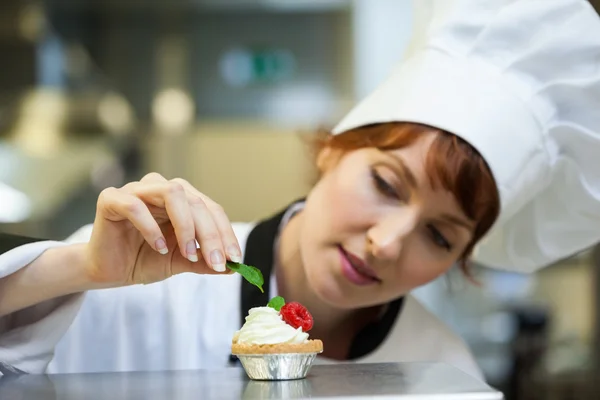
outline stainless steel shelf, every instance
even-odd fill
[[[250,381],[239,367],[219,370],[179,371],[79,374],[28,375],[0,381],[0,397],[35,398],[41,400],[61,398],[66,400],[87,398],[116,400],[149,398],[198,399],[332,399],[433,400],[502,400],[504,396],[486,384],[446,364],[418,363],[392,363],[388,364],[361,364],[315,365],[306,379],[286,381]]]

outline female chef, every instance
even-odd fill
[[[0,371],[37,373],[214,368],[230,365],[230,342],[250,307],[263,305],[276,294],[305,304],[316,320],[311,336],[323,339],[326,348],[321,361],[433,361],[450,363],[477,377],[482,375],[464,343],[410,295],[410,291],[438,277],[457,262],[464,263],[475,249],[474,258],[493,267],[531,271],[595,243],[600,239],[600,162],[593,160],[600,149],[600,19],[585,0],[526,1],[474,0],[460,3],[427,39],[377,90],[354,108],[320,144],[317,161],[323,176],[305,199],[299,200],[272,217],[256,224],[231,224],[222,208],[183,180],[168,181],[158,174],[100,194],[94,226],[84,227],[65,243],[43,241],[18,246],[0,256]],[[224,274],[226,258],[260,267],[266,279],[264,295],[236,275]]]

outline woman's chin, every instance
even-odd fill
[[[323,276],[326,274],[319,274],[316,276],[308,276],[308,282],[313,293],[322,301],[328,305],[340,309],[352,309],[359,308],[363,306],[362,302],[347,288],[343,288],[332,276]]]
[[[374,297],[364,298],[366,293],[359,293],[361,288],[352,286],[341,273],[341,267],[337,265],[339,254],[337,246],[330,251],[313,254],[313,257],[306,257],[304,260],[306,279],[311,291],[315,295],[323,302],[332,307],[347,310],[365,307],[366,303],[372,303]],[[322,263],[312,262],[309,260],[320,260]],[[324,260],[330,261],[327,264],[323,263]],[[312,266],[307,269],[306,266]]]

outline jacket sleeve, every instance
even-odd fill
[[[50,300],[0,318],[0,373],[5,374],[10,372],[43,373],[53,356],[55,346],[67,330],[77,314],[83,299],[83,294],[74,294]],[[72,236],[66,242],[46,241],[39,241],[23,239],[13,240],[4,236],[5,250],[0,256],[0,280],[6,277],[26,266],[37,258],[45,251],[51,248],[63,246],[76,241],[84,241],[89,239],[90,227],[85,227]],[[6,248],[6,243],[10,242],[14,244],[18,242],[24,243],[11,249],[12,244]]]

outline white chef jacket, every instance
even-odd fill
[[[241,326],[240,288],[243,280],[239,274],[220,276],[185,273],[158,283],[92,291],[49,301],[15,313],[0,319],[0,361],[29,373],[58,373],[222,368],[231,366],[230,353],[232,336]],[[440,320],[427,310],[413,297],[408,294],[392,327],[383,340],[372,352],[353,361],[368,362],[431,361],[449,363],[478,378],[482,378],[482,374],[465,343]],[[19,247],[0,256],[0,278],[9,275],[40,255],[45,249],[62,244],[54,242],[40,242]],[[242,249],[246,249],[246,238],[257,225],[253,223],[234,223],[233,227]],[[70,237],[68,242],[84,242],[89,239],[92,226],[86,226]],[[326,363],[333,361],[319,357],[317,362]],[[273,276],[265,276],[265,280],[274,281]],[[269,295],[277,294],[275,289]]]

